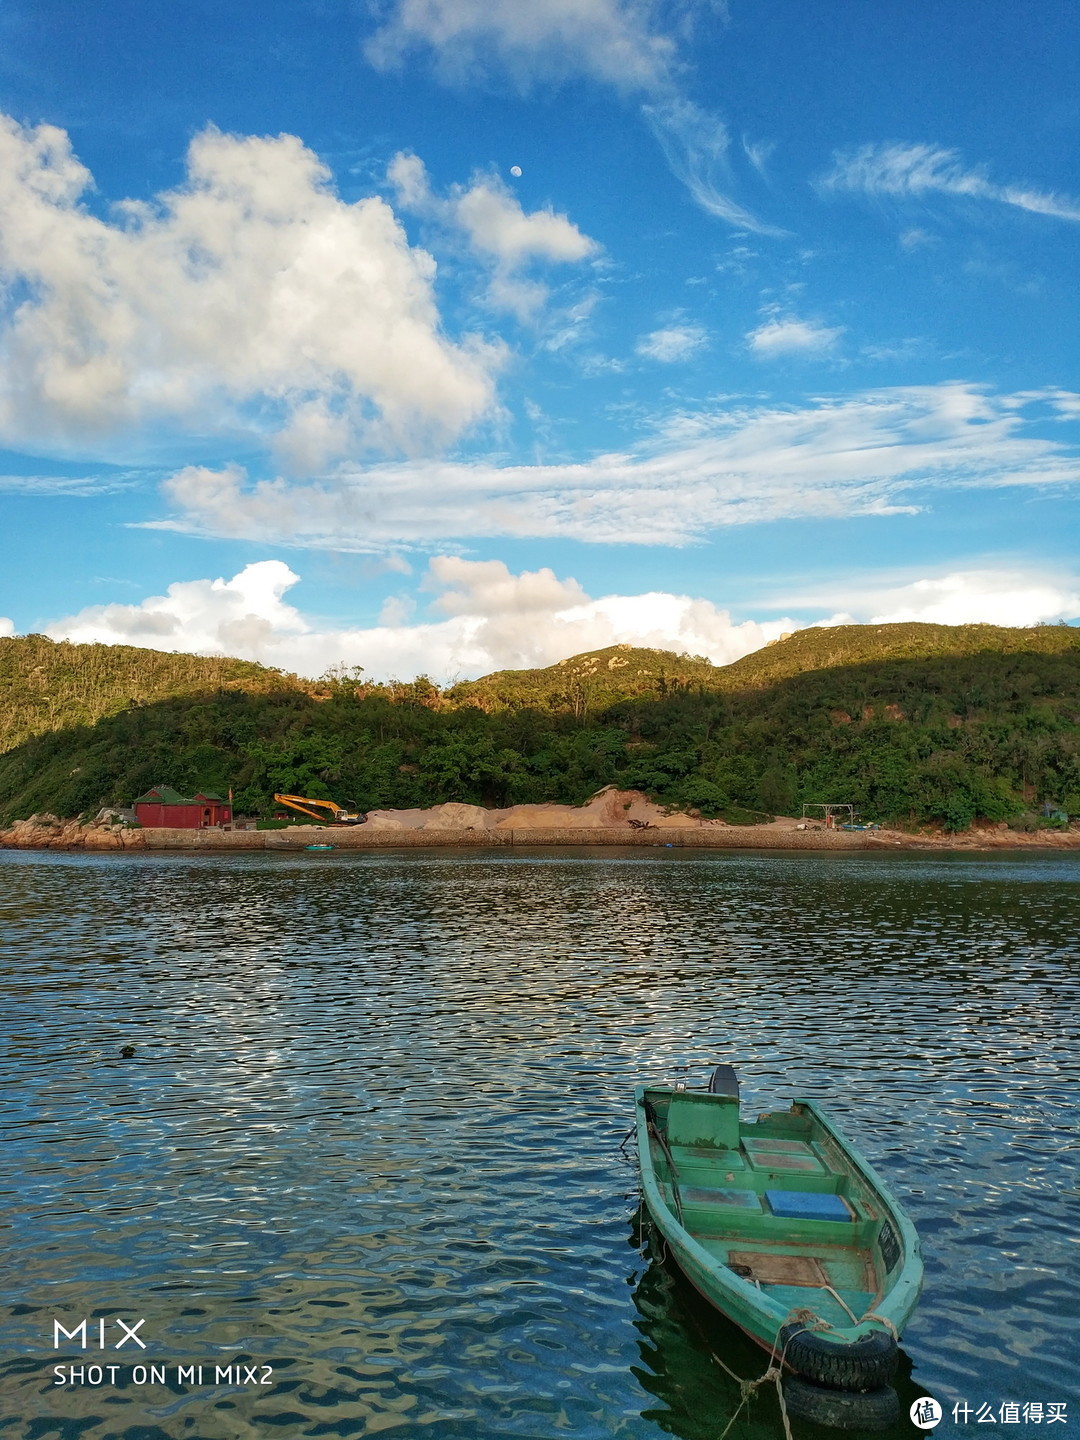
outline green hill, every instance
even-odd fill
[[[856,625],[810,628],[798,631],[719,670],[721,688],[731,690],[765,685],[809,671],[897,660],[922,660],[1017,655],[1060,655],[1080,652],[1080,629],[1064,625],[1043,625],[1027,628],[1005,627],[982,624],[955,626],[915,622],[876,625]]]
[[[87,725],[129,707],[181,695],[233,687],[255,692],[303,684],[297,680],[249,661],[168,653],[128,646],[55,642],[40,634],[0,639],[0,753],[33,736],[75,725]]]
[[[664,695],[686,687],[715,688],[723,670],[704,658],[626,645],[618,645],[576,655],[545,668],[500,671],[473,681],[460,682],[445,693],[449,703],[474,705],[486,711],[530,707],[554,712],[567,711],[578,716],[638,695]]]
[[[730,664],[718,667],[704,658],[658,650],[619,645],[577,655],[542,669],[500,671],[473,681],[461,682],[445,693],[448,700],[458,704],[472,704],[488,711],[529,706],[550,711],[569,710],[580,715],[640,695],[666,696],[688,688],[730,693],[760,687],[807,672],[873,662],[1014,654],[1057,655],[1080,651],[1080,628],[1047,625],[1021,629],[986,625],[952,626],[912,622],[874,626],[854,625],[801,629]]]
[[[928,821],[962,829],[978,817],[1006,821],[1048,798],[1080,813],[1080,631],[1066,627],[1001,628],[897,625],[805,630],[728,666],[652,650],[612,647],[534,671],[506,671],[441,692],[427,680],[391,686],[365,685],[352,678],[309,683],[240,661],[208,661],[129,648],[59,646],[33,639],[0,642],[0,657],[19,657],[5,682],[15,717],[8,733],[38,731],[0,754],[0,818],[45,810],[70,815],[125,801],[157,782],[182,790],[235,788],[238,809],[266,813],[275,791],[306,793],[365,809],[422,806],[450,800],[497,805],[549,801],[579,803],[606,783],[642,789],[664,803],[720,815],[748,809],[789,814],[806,802],[851,801],[870,819]]]

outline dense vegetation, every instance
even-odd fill
[[[893,660],[1080,652],[1080,628],[1045,625],[1027,629],[984,625],[952,626],[911,622],[876,626],[854,625],[805,629],[768,645],[727,666],[717,667],[704,658],[620,645],[576,656],[543,669],[498,672],[474,681],[462,682],[446,693],[457,703],[470,702],[488,710],[526,706],[542,709],[596,710],[633,696],[669,694],[673,689],[699,688],[726,693],[765,686],[809,671]]]
[[[0,815],[10,818],[42,809],[69,815],[124,801],[161,781],[183,791],[235,788],[237,810],[268,814],[275,789],[328,797],[365,809],[427,805],[452,800],[498,805],[543,801],[581,802],[606,783],[642,789],[663,802],[716,815],[738,807],[790,814],[805,802],[852,801],[871,819],[932,822],[960,830],[977,818],[1008,819],[1045,798],[1080,812],[1080,632],[1067,626],[1018,629],[908,625],[804,631],[727,667],[659,652],[614,647],[537,672],[506,672],[444,692],[425,680],[391,686],[365,686],[357,675],[340,675],[312,685],[252,665],[215,681],[201,674],[190,691],[118,708],[93,724],[63,726],[0,753]],[[145,665],[241,665],[128,649]],[[105,647],[57,647],[77,671],[79,651]]]
[[[254,691],[302,685],[299,681],[249,661],[168,653],[128,646],[84,645],[52,641],[40,634],[0,639],[0,753],[33,736],[77,725],[87,725],[134,705],[200,691],[239,687]]]

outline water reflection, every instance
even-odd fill
[[[643,1411],[641,1416],[680,1440],[716,1440],[733,1420],[728,1434],[741,1440],[777,1440],[784,1432],[774,1383],[763,1384],[743,1403],[743,1392],[735,1376],[747,1381],[758,1380],[769,1366],[770,1356],[704,1300],[679,1269],[642,1204],[633,1217],[630,1244],[641,1251],[642,1266],[633,1289],[641,1361],[633,1370],[643,1389],[661,1403]],[[923,1392],[912,1382],[912,1360],[902,1346],[894,1385],[900,1404],[900,1421],[890,1430],[874,1432],[888,1440],[910,1440],[912,1429],[907,1418],[910,1406]],[[837,1432],[798,1422],[797,1432],[834,1436]]]
[[[0,1122],[0,1190],[8,1267],[1,1283],[0,1432],[13,1440],[358,1435],[391,1431],[402,1440],[479,1440],[719,1435],[739,1398],[709,1347],[742,1376],[761,1374],[764,1356],[714,1314],[668,1265],[637,1265],[626,1244],[637,1179],[619,1156],[637,1082],[704,1075],[721,1058],[737,1061],[749,1112],[786,1106],[794,1094],[823,1101],[905,1202],[925,1239],[927,1291],[904,1340],[916,1377],[900,1399],[1076,1401],[1080,1202],[1075,1182],[1078,862],[1071,859],[566,853],[142,857],[0,855],[0,1080],[8,1102]],[[145,1317],[158,1364],[251,1360],[274,1365],[272,1385],[57,1390],[51,1383],[52,1315]],[[775,1400],[763,1394],[731,1432],[782,1440]]]
[[[768,1356],[707,1304],[682,1275],[668,1253],[665,1243],[642,1207],[634,1214],[631,1244],[640,1244],[643,1266],[633,1288],[640,1361],[632,1370],[644,1390],[659,1403],[641,1411],[643,1418],[682,1440],[714,1440],[738,1412],[731,1434],[770,1440],[780,1431],[780,1415],[774,1387],[763,1387],[741,1412],[741,1386],[724,1371],[714,1358],[718,1354],[733,1373],[747,1380],[757,1379],[768,1366]]]

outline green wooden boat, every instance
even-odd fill
[[[914,1227],[882,1180],[813,1102],[796,1101],[788,1111],[761,1115],[753,1124],[741,1121],[737,1081],[730,1066],[720,1066],[705,1090],[648,1086],[637,1090],[637,1139],[645,1204],[683,1272],[707,1300],[777,1358],[787,1371],[831,1392],[879,1392],[896,1371],[898,1338],[917,1303],[922,1281],[921,1251]]]

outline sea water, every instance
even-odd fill
[[[717,1061],[736,1064],[749,1114],[803,1097],[822,1102],[904,1202],[922,1237],[927,1272],[923,1299],[903,1338],[898,1435],[913,1435],[906,1408],[924,1394],[944,1406],[940,1435],[1008,1424],[1030,1432],[1036,1405],[1080,1428],[1080,1177],[1077,1170],[1080,861],[1069,856],[674,853],[662,849],[203,856],[0,854],[3,1302],[0,1437],[149,1440],[390,1435],[406,1440],[718,1438],[740,1403],[735,1375],[759,1376],[767,1359],[682,1281],[641,1217],[630,1130],[633,1086],[644,1081],[702,1084]],[[780,1439],[784,1430],[771,1388],[740,1413],[729,1434]]]

